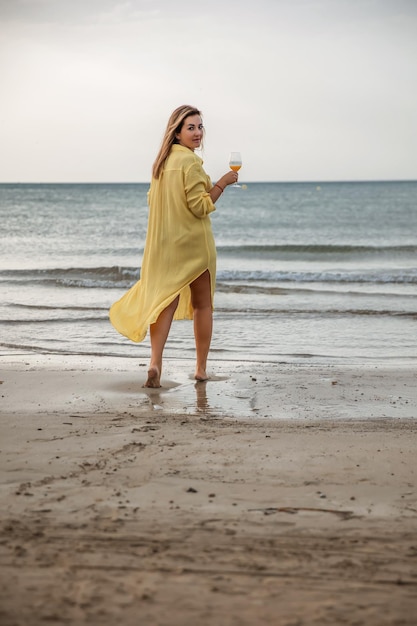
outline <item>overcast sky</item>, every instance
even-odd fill
[[[176,0],[0,0],[0,182],[147,182],[170,112],[180,104],[193,104],[203,111],[206,136],[203,156],[206,171],[214,180],[228,169],[228,153],[233,150],[242,152],[241,181],[300,181],[417,179],[417,0]]]

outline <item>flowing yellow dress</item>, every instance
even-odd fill
[[[150,325],[155,322],[162,311],[179,295],[180,300],[173,319],[193,319],[190,283],[208,269],[210,273],[212,304],[214,298],[216,263],[216,251],[209,214],[216,209],[208,192],[213,186],[203,167],[203,161],[191,150],[178,144],[173,144],[159,179],[153,179],[148,194],[149,213],[147,234],[139,281],[110,308],[110,321],[119,332],[136,343],[145,338]]]

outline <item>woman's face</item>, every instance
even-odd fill
[[[176,138],[182,146],[186,147],[193,151],[197,148],[199,148],[203,137],[203,126],[201,117],[198,115],[192,115],[185,118],[181,131],[177,133]]]

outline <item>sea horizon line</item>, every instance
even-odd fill
[[[364,183],[416,183],[417,179],[390,178],[384,179],[358,179],[312,180],[248,180],[242,181],[242,184],[252,185],[255,184],[309,184],[318,185],[325,184]],[[150,185],[150,181],[95,181],[90,181],[0,181],[0,185],[4,186],[7,185]]]

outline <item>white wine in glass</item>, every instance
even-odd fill
[[[230,155],[229,162],[229,166],[233,171],[238,172],[240,169],[242,165],[242,161],[241,154],[238,152],[231,152]],[[237,182],[232,185],[232,187],[240,187],[240,186]]]

